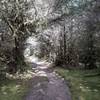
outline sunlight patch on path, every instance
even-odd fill
[[[40,71],[36,73],[36,76],[42,76],[47,77],[47,76],[46,72],[42,71]]]

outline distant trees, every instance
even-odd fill
[[[85,68],[88,69],[92,69],[97,68],[98,64],[97,63],[100,63],[100,62],[98,62],[98,57],[99,59],[98,54],[98,50],[100,50],[100,47],[98,45],[98,38],[100,34],[98,33],[100,32],[98,24],[100,21],[98,18],[100,13],[98,10],[99,10],[98,5],[97,7],[97,3],[95,3],[93,8],[91,5],[91,9],[90,12],[87,12],[87,20],[85,21],[85,25],[86,29],[85,30],[83,35],[82,33],[82,37],[80,42],[84,43],[80,46],[80,47],[82,51],[81,50],[80,56],[80,60],[85,64]],[[99,6],[100,3],[98,3],[99,7],[100,5]]]
[[[92,26],[91,22],[87,21],[86,25],[87,27],[87,28],[86,32],[85,32],[83,37],[81,41],[83,48],[82,52],[83,52],[81,56],[83,59],[80,58],[83,62],[84,63],[86,68],[89,69],[97,68],[96,67],[96,52],[95,41],[96,43],[95,38],[95,30],[94,32],[95,28],[95,27]]]

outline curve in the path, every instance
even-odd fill
[[[46,64],[41,64],[43,65],[39,65],[36,69],[36,75],[33,79],[32,82],[32,86],[29,93],[27,95],[25,100],[71,100],[71,97],[68,86],[66,85],[65,81],[58,77],[55,73],[56,72],[49,71],[48,69],[48,65]]]

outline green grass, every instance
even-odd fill
[[[29,89],[29,87],[30,83],[29,85],[30,81],[29,83],[30,79],[28,78],[18,78],[20,77],[16,78],[8,77],[10,78],[6,78],[2,80],[0,80],[0,100],[24,100],[26,94]]]
[[[85,71],[79,70],[67,70],[59,68],[57,68],[56,71],[69,82],[69,86],[72,94],[72,99],[75,100],[100,100],[100,75],[96,75],[97,71],[93,70],[89,71],[90,70],[83,70]]]

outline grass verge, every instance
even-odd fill
[[[11,75],[8,75],[7,78],[6,78],[2,80],[0,80],[0,100],[24,100],[26,94],[29,89],[30,85],[30,82],[28,82],[32,80],[31,79],[30,74],[26,74],[24,75],[18,75],[20,76],[16,75],[15,76]]]
[[[90,70],[83,70],[85,71],[79,70],[66,70],[61,68],[57,68],[56,71],[58,73],[68,81],[70,85],[70,89],[72,94],[72,99],[75,100],[100,100],[100,75],[96,74],[96,71],[94,70],[88,71]]]

